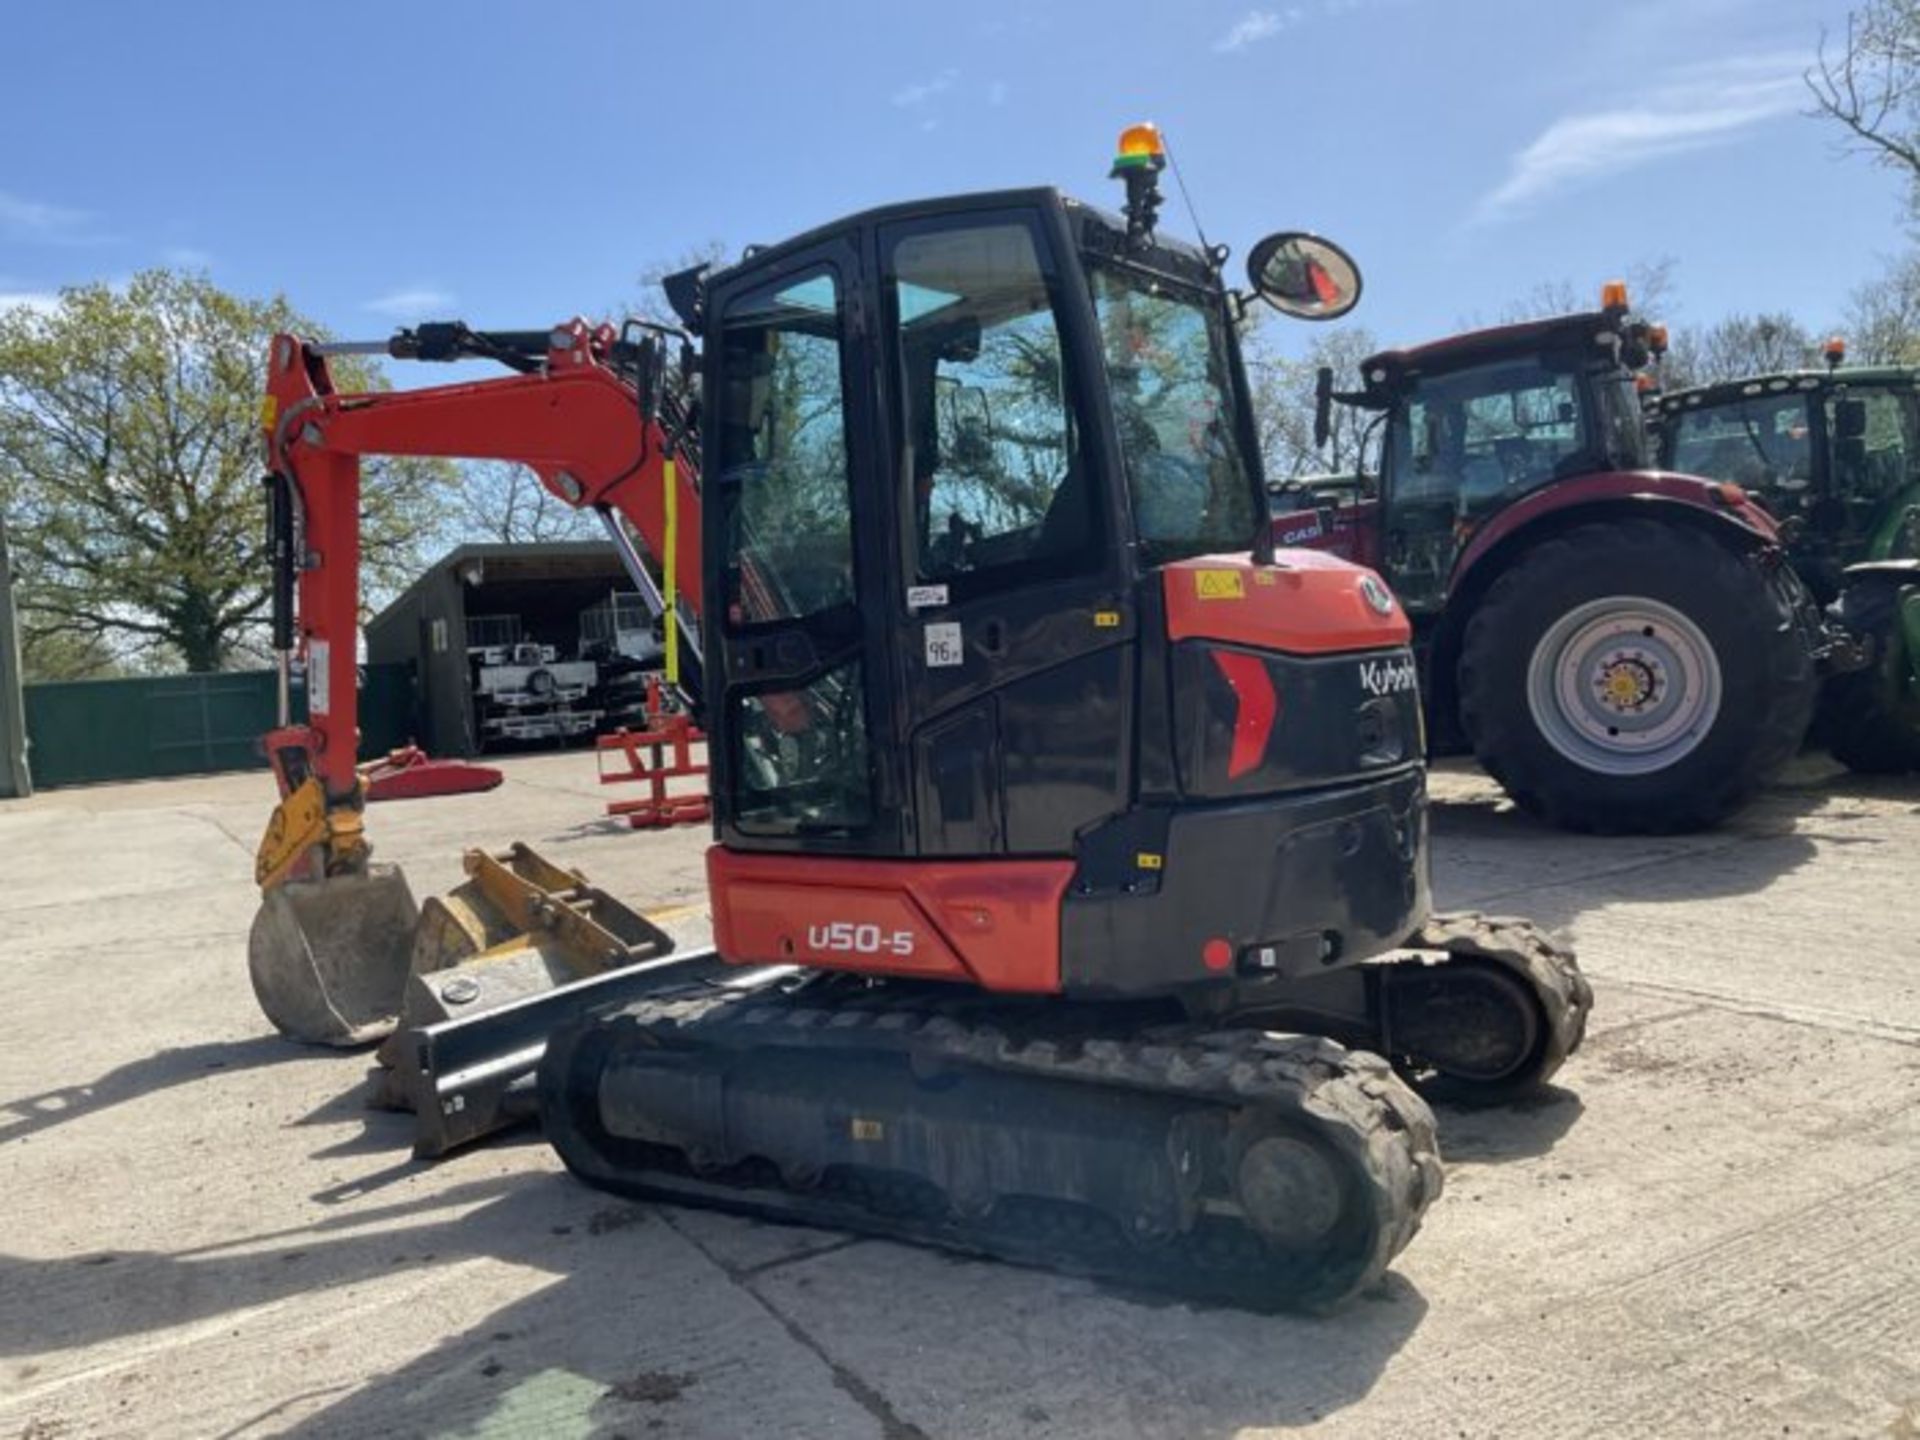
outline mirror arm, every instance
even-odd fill
[[[1325,449],[1331,434],[1331,409],[1333,398],[1333,372],[1330,366],[1323,365],[1317,369],[1315,387],[1315,408],[1313,434],[1315,449],[1321,450]]]

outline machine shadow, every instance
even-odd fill
[[[564,1393],[568,1412],[555,1428],[584,1435],[796,1433],[793,1407],[803,1396],[772,1389],[754,1396],[733,1365],[706,1370],[695,1347],[662,1334],[658,1307],[702,1308],[683,1286],[729,1286],[726,1302],[758,1324],[766,1314],[826,1364],[831,1384],[872,1414],[875,1433],[897,1439],[981,1433],[1081,1436],[1089,1377],[1137,1376],[1140,1391],[1120,1404],[1165,1405],[1182,1434],[1226,1439],[1251,1427],[1307,1424],[1362,1400],[1426,1315],[1427,1302],[1409,1281],[1394,1273],[1336,1316],[1315,1318],[1199,1308],[1163,1296],[1107,1291],[1017,1267],[820,1233],[820,1242],[769,1265],[734,1267],[688,1233],[673,1211],[618,1204],[596,1213],[561,1280],[490,1315],[409,1364],[295,1424],[287,1435],[481,1433]],[[932,1413],[966,1415],[951,1426],[895,1412],[861,1357],[877,1338],[911,1334],[916,1355],[972,1355],[989,1373],[953,1377],[966,1405],[952,1408],[935,1380]],[[1094,1330],[1073,1344],[1098,1353],[1098,1363],[1032,1366],[1030,1353],[981,1355],[979,1315],[997,1312],[1018,1324],[1057,1311],[1063,1324],[1088,1317],[1097,1308]],[[1168,1369],[1233,1375],[1229,1384],[1197,1384],[1171,1402],[1160,1380]],[[666,1240],[684,1241],[700,1262],[692,1274],[661,1254]],[[859,1247],[859,1263],[810,1263],[851,1246]],[[809,1321],[832,1333],[848,1314],[861,1317],[849,1335],[813,1333]],[[717,1383],[731,1387],[723,1402],[702,1398]]]
[[[481,1202],[512,1190],[506,1204],[536,1209],[535,1190],[551,1201],[551,1186],[497,1174],[462,1182],[414,1199],[386,1205],[362,1206],[289,1229],[240,1236],[232,1241],[177,1252],[105,1251],[47,1260],[0,1253],[0,1358],[28,1358],[221,1316],[310,1292],[358,1283],[406,1266],[463,1258],[495,1248],[480,1243],[491,1227],[470,1227],[463,1218],[328,1239],[335,1232],[407,1220],[422,1212]]]
[[[164,1090],[197,1082],[215,1071],[256,1069],[299,1059],[305,1053],[275,1034],[170,1048],[119,1066],[90,1082],[0,1100],[0,1144],[24,1138],[59,1125]]]
[[[0,1254],[0,1358],[29,1359],[232,1314],[263,1325],[274,1302],[353,1287],[388,1275],[485,1257],[553,1275],[554,1281],[437,1341],[430,1350],[297,1419],[290,1414],[343,1388],[323,1385],[276,1404],[227,1433],[424,1435],[504,1430],[597,1435],[792,1433],[798,1383],[837,1390],[884,1414],[875,1378],[854,1375],[867,1344],[911,1332],[919,1354],[977,1353],[982,1312],[1070,1334],[1079,1363],[1035,1367],[1024,1343],[983,1357],[1005,1374],[954,1376],[967,1393],[965,1429],[888,1418],[875,1432],[898,1436],[993,1433],[1080,1435],[1088,1385],[1136,1375],[1138,1391],[1120,1403],[1158,1408],[1186,1435],[1228,1438],[1250,1426],[1306,1424],[1361,1400],[1422,1321],[1428,1304],[1411,1282],[1394,1273],[1336,1316],[1313,1318],[1194,1307],[1170,1299],[1115,1294],[1040,1272],[810,1231],[794,1231],[776,1263],[730,1265],[720,1252],[754,1244],[754,1223],[702,1216],[731,1228],[715,1248],[713,1223],[686,1228],[669,1213],[590,1192],[563,1175],[487,1175],[400,1203],[355,1206],[311,1224],[189,1251],[105,1253],[50,1260]],[[729,1343],[793,1354],[782,1329],[828,1367],[821,1377],[810,1355],[772,1370],[793,1384],[756,1383],[735,1358],[708,1361],[700,1336],[736,1332],[745,1324],[758,1333]],[[829,1330],[857,1312],[857,1334],[812,1336],[808,1324]],[[809,1264],[854,1245],[859,1263]],[[1180,1373],[1200,1377],[1169,1394],[1167,1374]],[[730,1387],[723,1401],[701,1402],[717,1384]]]
[[[1434,1107],[1438,1121],[1441,1153],[1445,1163],[1501,1163],[1544,1156],[1581,1120],[1585,1107],[1579,1093],[1556,1084],[1548,1084],[1536,1094],[1501,1106],[1469,1107],[1437,1103]]]
[[[1569,927],[1591,908],[1626,903],[1680,904],[1755,894],[1815,859],[1821,844],[1879,843],[1845,833],[1845,814],[1821,814],[1848,791],[1831,778],[1815,783],[1776,786],[1717,829],[1665,836],[1597,836],[1557,830],[1525,814],[1496,792],[1435,798],[1430,812],[1437,902],[1444,909],[1462,908],[1520,915],[1553,929]]]

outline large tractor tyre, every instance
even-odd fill
[[[1496,581],[1467,625],[1457,679],[1463,725],[1481,764],[1521,806],[1554,826],[1593,833],[1669,833],[1711,826],[1739,807],[1800,746],[1818,691],[1814,661],[1794,611],[1793,590],[1731,546],[1702,531],[1661,520],[1588,523],[1538,544]]]
[[[1869,647],[1872,659],[1866,668],[1837,676],[1829,683],[1821,705],[1820,730],[1835,758],[1855,772],[1866,774],[1903,774],[1920,769],[1920,733],[1902,703],[1908,684],[1909,659],[1901,619],[1901,600],[1910,580],[1878,574],[1852,578],[1828,615]]]

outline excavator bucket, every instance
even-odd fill
[[[624,998],[643,972],[673,952],[674,940],[656,925],[589,882],[581,872],[556,866],[522,843],[500,853],[470,849],[462,859],[469,878],[451,893],[426,900],[414,931],[398,1026],[379,1050],[372,1103],[417,1114],[416,1153],[430,1156],[532,1114],[532,1074],[542,1051],[549,1017],[572,1016],[579,1005]]]
[[[265,891],[249,937],[249,972],[260,1008],[283,1034],[302,1042],[347,1047],[363,1046],[388,1036],[398,1022],[419,914],[410,888],[399,867],[375,865],[363,873],[284,882]]]

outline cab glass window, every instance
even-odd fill
[[[1735,403],[1685,411],[1674,417],[1670,467],[1677,472],[1738,483],[1764,493],[1807,488],[1813,475],[1812,444],[1806,397],[1799,393],[1749,397]]]
[[[1093,290],[1115,420],[1126,463],[1137,532],[1144,553],[1153,563],[1215,551],[1246,549],[1252,543],[1259,498],[1240,442],[1227,331],[1218,304],[1208,297],[1119,266],[1100,266],[1093,271]]]
[[[1412,399],[1396,412],[1389,434],[1389,466],[1396,498],[1405,501],[1448,501],[1465,517],[1495,508],[1589,461],[1593,448],[1580,400],[1579,377],[1573,370],[1552,367],[1537,358],[1471,368],[1421,381]]]
[[[730,628],[804,618],[854,601],[850,484],[841,352],[842,302],[834,274],[824,270],[772,282],[729,303],[721,335],[720,392],[714,420],[720,427],[720,473],[715,486],[726,545],[725,619]]]
[[[1915,450],[1914,397],[1883,391],[1858,394],[1839,393],[1825,400],[1827,427],[1832,443],[1834,492],[1846,500],[1877,501],[1906,486]]]
[[[1069,374],[1056,315],[1057,286],[1038,231],[1023,219],[914,224],[883,232],[887,293],[900,392],[912,561],[918,582],[947,582],[960,595],[1018,581],[1092,568],[1100,559],[1098,498],[1082,464]]]

